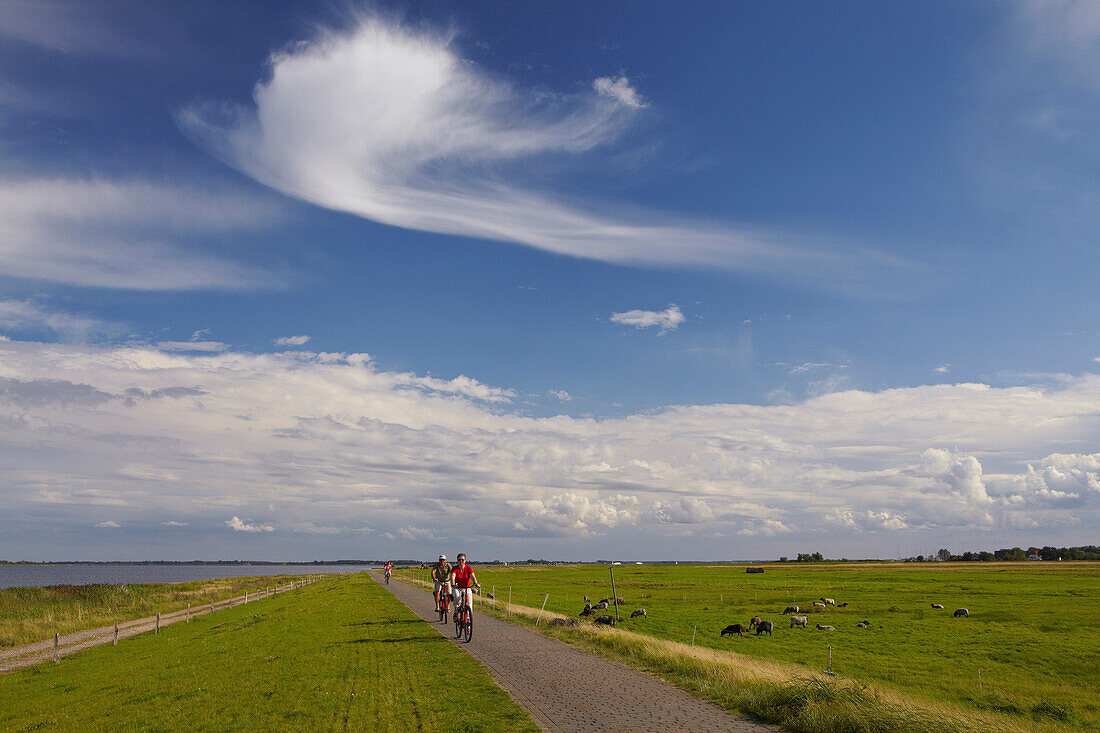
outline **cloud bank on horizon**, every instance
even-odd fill
[[[829,288],[860,291],[868,273],[909,267],[900,259],[844,247],[836,237],[815,246],[788,232],[705,222],[638,209],[614,218],[527,187],[513,164],[540,160],[540,156],[561,155],[582,159],[615,142],[647,103],[624,75],[596,78],[586,94],[540,94],[492,77],[458,55],[452,34],[411,29],[377,16],[362,16],[348,31],[319,31],[312,40],[271,55],[269,76],[255,86],[253,109],[232,109],[226,104],[196,104],[179,111],[180,128],[219,158],[262,183],[295,198],[397,227],[520,244],[563,255],[620,263],[683,267],[715,266],[754,273],[781,274]],[[836,274],[842,282],[819,276]]]
[[[898,530],[979,533],[1026,530],[1056,533],[1095,525],[1100,518],[1100,454],[1079,452],[1079,446],[1095,445],[1100,411],[1100,375],[1065,377],[1054,387],[995,387],[965,384],[833,393],[790,405],[722,404],[674,407],[611,419],[525,416],[514,391],[463,377],[447,380],[379,370],[368,355],[297,351],[188,353],[145,346],[71,346],[0,340],[0,482],[5,509],[0,534],[14,541],[31,527],[103,528],[170,527],[196,538],[227,532],[278,538],[327,535],[333,549],[387,541],[415,553],[425,538],[505,549],[538,537],[544,547],[570,557],[580,538],[590,547],[645,552],[648,536],[690,537],[697,556],[725,557],[734,545],[744,552],[788,554],[791,542],[819,542],[830,533],[858,536]],[[16,549],[0,540],[0,555]]]

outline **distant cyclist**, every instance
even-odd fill
[[[440,609],[440,593],[449,591],[450,576],[452,571],[452,567],[447,561],[446,556],[441,554],[438,559],[437,563],[433,565],[431,574],[434,582],[433,587],[433,594],[437,613]]]
[[[387,561],[384,566],[384,572],[386,584],[389,584],[389,582],[393,565],[392,561]]]
[[[451,571],[454,587],[455,608],[459,609],[465,604],[469,604],[472,609],[471,587],[481,588],[472,567],[466,563],[467,558],[463,552],[457,556],[457,564]]]

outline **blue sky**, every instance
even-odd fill
[[[449,4],[203,3],[151,5],[9,1],[0,6],[0,410],[0,558],[421,557],[461,544],[477,556],[757,558],[819,550],[838,556],[882,556],[1010,544],[1092,542],[1100,508],[1098,262],[1100,14],[1091,2],[694,4],[689,13],[664,3]]]

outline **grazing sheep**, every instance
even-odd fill
[[[817,623],[816,628],[819,630],[826,630],[830,631],[835,630],[835,626],[818,624]]]
[[[753,616],[749,623],[750,627],[755,627],[761,623],[762,619],[758,616]]]
[[[601,602],[592,607],[598,610],[606,610],[609,604],[605,601],[601,601]]]
[[[616,605],[625,605],[626,602],[624,598],[620,597],[615,599]]]
[[[647,613],[645,608],[635,609],[631,614],[629,618],[633,619],[637,617],[647,618]]]
[[[608,615],[602,615],[595,618],[595,623],[600,624],[611,626],[615,626],[615,620],[612,616]]]
[[[941,610],[945,608],[942,604],[932,603],[931,606],[934,609],[939,609]]]
[[[802,616],[798,616],[792,615],[790,618],[790,627],[793,628],[797,626],[804,628],[807,626],[808,621],[808,617],[804,615]]]
[[[586,595],[585,595],[583,599],[586,603],[590,603],[590,597]]]
[[[848,602],[844,602],[844,603],[837,604],[838,609],[839,608],[842,607],[846,607],[848,604],[849,606]]]
[[[953,613],[954,617],[968,617],[969,615],[968,609],[964,608],[959,608]]]
[[[749,631],[749,629],[739,624],[731,624],[721,631],[720,636],[724,637],[724,636],[736,634],[737,636],[742,637],[744,631]]]
[[[772,634],[773,626],[773,622],[766,620],[761,620],[756,626],[756,635],[760,635],[762,633],[766,633],[770,636]]]
[[[495,598],[494,594],[490,592],[491,593],[487,593],[486,596],[489,599],[495,599]]]
[[[579,623],[579,619],[567,618],[552,618],[549,623],[550,626],[574,626]]]
[[[796,605],[788,605],[782,613],[785,614],[792,613],[796,614],[799,613],[800,608]]]
[[[598,603],[606,604],[610,604],[610,599],[608,598],[603,598],[605,599],[600,599],[602,600]]]
[[[857,623],[857,627],[860,628],[865,628],[863,629],[869,628],[869,622],[865,621],[864,621]]]
[[[593,611],[591,604],[587,604],[580,614],[582,616],[590,616]]]
[[[812,603],[814,607],[823,609],[826,607],[826,603],[816,601]]]
[[[831,605],[835,606],[837,604],[836,603],[835,599],[822,597],[820,601],[823,601],[825,605]]]

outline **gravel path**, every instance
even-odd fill
[[[694,732],[729,731],[740,733],[773,733],[779,729],[731,714],[668,683],[614,661],[606,660],[530,630],[478,613],[475,602],[474,634],[471,643],[458,645],[483,663],[501,687],[546,731],[672,731],[689,730]],[[453,638],[453,622],[444,626],[438,622],[431,594],[394,579],[386,588],[415,613],[431,623],[447,638]]]
[[[54,639],[47,640],[0,651],[0,675],[29,666],[54,659]],[[87,648],[112,643],[114,638],[114,625],[75,632],[59,637],[58,657],[69,655]],[[247,597],[243,595],[209,604],[161,614],[160,625],[161,627],[245,603]],[[118,623],[118,636],[120,640],[156,629],[156,616]],[[321,578],[317,577],[278,587],[277,591],[273,590],[249,593],[246,601],[251,602],[309,584]]]

